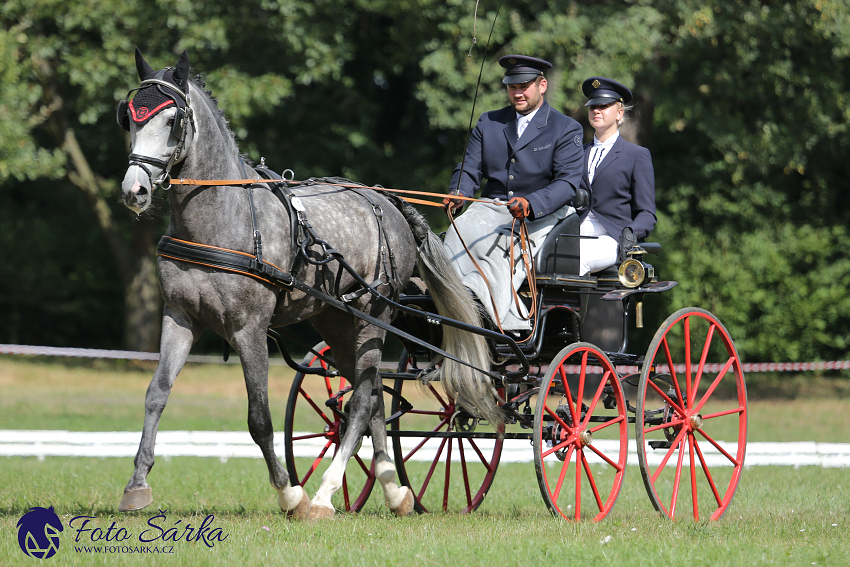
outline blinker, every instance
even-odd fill
[[[130,130],[129,121],[129,102],[127,99],[119,101],[117,108],[116,115],[117,122],[120,127],[128,131]]]

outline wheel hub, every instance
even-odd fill
[[[592,433],[589,429],[585,429],[580,431],[578,435],[578,439],[581,446],[586,446],[592,444]]]
[[[696,413],[689,416],[688,421],[689,426],[694,430],[698,430],[702,428],[703,422],[703,418],[700,414]]]

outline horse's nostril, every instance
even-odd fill
[[[139,186],[139,188],[137,192],[138,196],[145,196],[148,194],[148,190],[147,188],[143,186]]]

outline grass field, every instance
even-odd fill
[[[720,522],[666,521],[652,510],[637,467],[629,467],[616,508],[603,523],[568,523],[552,517],[541,500],[533,463],[503,464],[483,505],[473,515],[431,514],[399,519],[389,515],[377,488],[360,514],[339,516],[336,521],[305,525],[286,520],[278,509],[261,459],[161,458],[149,477],[155,496],[153,509],[123,516],[114,512],[132,468],[132,458],[36,458],[0,457],[0,565],[32,565],[38,561],[24,555],[18,547],[16,523],[31,506],[54,506],[65,527],[58,553],[44,562],[60,565],[466,565],[580,564],[585,565],[849,565],[850,547],[846,533],[850,523],[850,475],[846,469],[753,467],[746,470],[729,513]],[[153,367],[146,363],[41,360],[18,357],[0,357],[0,429],[63,429],[88,431],[139,430],[142,422],[143,398]],[[245,390],[238,366],[190,365],[181,373],[162,421],[161,429],[245,430]],[[749,440],[847,442],[850,437],[850,398],[842,394],[823,398],[778,399],[750,394]],[[88,526],[106,532],[111,525],[129,535],[125,542],[97,542],[118,548],[109,553],[94,553],[89,531],[78,535],[69,524],[75,516],[94,516]],[[291,370],[273,365],[270,380],[270,397],[277,426],[282,427]],[[211,548],[200,541],[175,540],[187,523],[196,528],[205,521],[225,539]],[[171,547],[172,553],[129,553],[144,546]],[[141,534],[163,534],[164,538],[141,544]]]

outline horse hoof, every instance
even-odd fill
[[[152,503],[152,491],[150,487],[125,490],[118,508],[119,512],[124,512],[140,510],[146,507]]]
[[[309,512],[308,521],[316,521],[328,519],[333,519],[335,514],[334,508],[320,505],[311,505]]]
[[[405,487],[407,491],[405,496],[402,501],[397,508],[391,510],[396,516],[401,517],[405,517],[409,515],[413,512],[414,506],[414,498],[412,490],[408,487]]]
[[[311,504],[306,492],[302,492],[302,498],[296,507],[291,510],[286,511],[287,518],[300,521],[310,519],[311,508]]]

